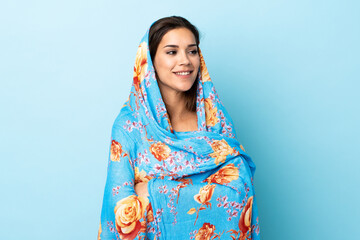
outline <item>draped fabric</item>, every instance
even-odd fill
[[[113,125],[107,174],[98,238],[104,240],[119,239],[239,239],[243,240],[260,239],[260,229],[253,183],[255,165],[238,141],[232,120],[219,98],[208,72],[201,50],[199,48],[200,62],[199,73],[197,77],[197,95],[196,106],[198,130],[189,132],[177,132],[173,130],[158,85],[148,46],[149,28],[139,44],[135,60],[133,81],[129,97],[123,106]],[[146,198],[137,195],[134,190],[134,184],[147,181],[150,196]]]

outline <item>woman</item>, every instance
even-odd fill
[[[256,203],[252,183],[255,166],[236,138],[232,121],[217,95],[209,75],[199,47],[199,34],[197,28],[183,18],[174,16],[160,19],[153,23],[140,42],[135,61],[133,83],[129,98],[124,105],[113,126],[107,179],[105,188],[98,239],[222,239],[260,239]]]

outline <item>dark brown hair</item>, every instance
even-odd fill
[[[149,40],[148,38],[149,45],[149,49],[152,62],[155,57],[158,46],[164,35],[169,31],[178,28],[186,28],[192,32],[195,38],[196,44],[198,48],[200,42],[199,37],[199,32],[197,28],[184,18],[179,16],[172,16],[168,17],[165,17],[158,20],[151,25],[149,32]],[[197,93],[198,77],[196,77],[196,80],[193,85],[189,90],[184,92],[184,94],[186,101],[186,107],[189,111],[196,112],[196,101]],[[157,73],[156,78],[158,79]]]

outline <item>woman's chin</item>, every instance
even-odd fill
[[[179,87],[178,86],[177,91],[181,92],[185,92],[190,90],[191,88],[191,86],[181,86],[183,87]]]
[[[194,83],[193,81],[192,83],[188,83],[178,84],[176,87],[177,90],[183,92],[189,91],[193,85]]]

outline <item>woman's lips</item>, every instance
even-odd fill
[[[175,75],[182,78],[186,78],[190,76],[192,75],[190,74],[194,71],[183,71],[180,73],[188,72],[188,74],[177,74],[177,72],[174,72]]]

